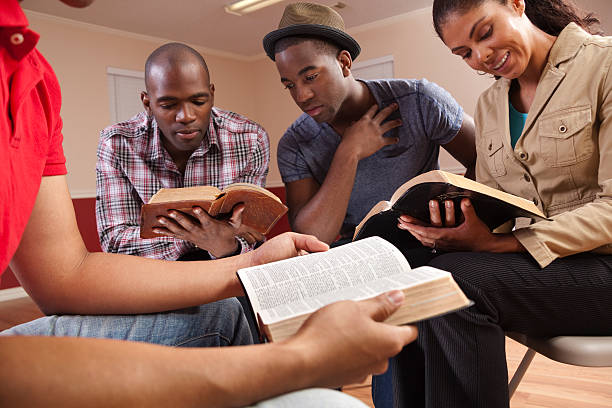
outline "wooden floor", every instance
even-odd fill
[[[518,388],[511,402],[511,408],[559,408],[563,407],[580,408],[612,408],[612,368],[592,368],[572,366],[556,362],[537,354],[530,367]],[[0,302],[0,331],[13,325],[28,321],[43,315],[29,298],[22,298],[8,301]],[[508,338],[506,344],[507,350],[509,375],[510,377],[518,365],[525,351],[525,347]],[[367,405],[372,406],[372,402],[370,394],[370,379],[363,384],[346,386],[344,391],[364,401]]]
[[[586,367],[579,367],[556,362],[537,353],[513,397],[510,404],[511,408],[612,408],[612,368]],[[526,347],[506,337],[506,346],[508,366],[508,376],[511,377],[526,351]],[[370,390],[370,379],[363,384],[348,386],[343,390],[373,407]]]

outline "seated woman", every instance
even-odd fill
[[[572,5],[560,0],[435,0],[433,6],[434,26],[443,42],[472,68],[499,78],[480,98],[476,109],[477,181],[533,201],[553,221],[540,221],[504,234],[494,234],[480,221],[467,198],[460,202],[465,221],[456,224],[453,215],[441,217],[437,202],[430,203],[431,225],[426,225],[404,215],[399,219],[399,227],[409,231],[426,247],[434,248],[434,254],[426,255],[427,248],[415,249],[415,258],[450,272],[476,305],[467,310],[421,323],[418,343],[407,347],[393,365],[394,403],[399,406],[456,407],[509,407],[504,332],[515,331],[534,336],[578,335],[612,335],[612,255],[612,200],[612,38],[588,34],[592,25],[599,22],[590,15],[582,19]]]

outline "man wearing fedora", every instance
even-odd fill
[[[171,262],[117,254],[88,252],[80,235],[66,180],[67,168],[62,146],[61,87],[49,63],[35,47],[40,35],[29,28],[27,18],[17,0],[0,0],[0,203],[0,277],[9,265],[27,292],[48,316],[0,332],[0,405],[8,407],[89,407],[246,406],[263,400],[257,407],[355,407],[364,405],[345,394],[325,389],[303,389],[311,387],[334,387],[363,380],[368,374],[384,371],[388,359],[416,337],[416,329],[381,323],[403,303],[402,291],[395,291],[361,302],[339,302],[319,310],[304,323],[297,334],[283,342],[227,347],[221,345],[251,342],[239,304],[229,298],[221,302],[237,311],[235,319],[217,319],[214,326],[201,325],[212,314],[199,305],[243,294],[235,270],[306,253],[324,250],[328,247],[314,238],[289,232],[268,241],[254,251],[224,259],[196,262]],[[93,0],[61,0],[73,6],[85,7]]]
[[[360,45],[345,31],[342,17],[330,7],[308,3],[295,3],[287,6],[277,29],[267,34],[262,41],[266,52],[275,63],[283,83],[296,103],[304,113],[287,129],[278,146],[278,164],[286,188],[290,222],[294,231],[311,234],[328,243],[350,240],[356,226],[377,201],[389,198],[400,185],[418,174],[438,168],[438,147],[442,146],[467,168],[467,176],[471,175],[475,164],[474,127],[473,120],[445,90],[426,80],[393,79],[368,81],[355,79],[351,73],[352,62],[360,53]]]

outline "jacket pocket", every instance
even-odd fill
[[[545,163],[551,167],[562,167],[571,165],[588,159],[592,156],[595,149],[595,144],[592,138],[592,123],[591,106],[585,105],[562,110],[545,115],[539,120],[538,129],[540,144],[540,152]]]
[[[490,174],[494,177],[499,177],[503,176],[507,173],[503,158],[504,152],[502,140],[498,137],[497,131],[492,131],[483,135],[481,150],[488,166]]]

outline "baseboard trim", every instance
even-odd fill
[[[16,299],[28,297],[29,296],[22,287],[14,287],[16,288],[11,288],[0,290],[0,302],[2,302]]]

